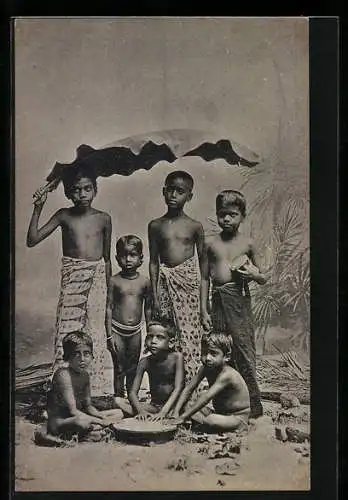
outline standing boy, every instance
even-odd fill
[[[143,248],[142,241],[136,235],[127,235],[120,238],[116,244],[116,259],[122,271],[111,277],[109,285],[107,305],[107,318],[106,323],[108,346],[113,359],[114,369],[114,393],[116,397],[125,397],[124,384],[125,380],[128,395],[132,386],[141,351],[142,314],[144,309],[146,323],[148,323],[151,313],[151,289],[150,280],[137,271],[143,261]]]
[[[110,250],[112,226],[111,219],[108,214],[95,209],[91,206],[97,192],[96,176],[88,168],[80,164],[78,168],[68,168],[63,180],[65,195],[73,203],[73,207],[59,209],[40,229],[38,225],[40,216],[48,195],[39,190],[35,194],[36,198],[27,236],[27,246],[33,247],[52,234],[58,227],[62,230],[62,252],[61,289],[57,311],[56,330],[54,345],[54,356],[53,371],[64,364],[62,340],[66,334],[76,331],[88,332],[93,339],[94,357],[90,368],[92,396],[99,396],[112,393],[112,377],[107,375],[105,370],[110,356],[106,348],[105,317],[107,283],[111,273]]]
[[[208,270],[203,228],[201,223],[189,217],[184,211],[185,204],[192,199],[193,179],[187,172],[175,171],[167,176],[163,190],[163,194],[168,211],[161,217],[150,222],[148,228],[150,261],[149,269],[154,301],[154,309],[156,314],[174,323],[178,332],[176,348],[181,351],[184,357],[187,382],[196,373],[200,362],[200,344],[202,333],[201,323],[206,324],[209,319],[204,302],[200,301],[200,289],[201,283],[195,255],[197,249],[201,277],[203,278],[202,285],[206,287]],[[203,291],[204,296],[208,293]]]
[[[256,418],[262,415],[263,411],[256,376],[256,357],[255,338],[248,281],[253,280],[262,285],[266,282],[265,276],[260,271],[260,261],[254,243],[239,231],[239,227],[246,214],[246,200],[242,193],[234,190],[224,190],[216,197],[216,211],[218,223],[222,230],[219,234],[214,236],[207,240],[207,250],[209,266],[209,275],[212,281],[213,288],[212,299],[212,322],[214,330],[225,332],[233,337],[234,349],[234,364],[245,380],[250,394],[251,418]],[[207,303],[207,296],[201,298]]]

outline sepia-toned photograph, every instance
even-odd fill
[[[14,473],[15,492],[175,491],[309,491],[311,486],[310,323],[309,165],[309,22],[307,18],[130,17],[126,18],[30,17],[13,20],[14,63],[15,289]]]

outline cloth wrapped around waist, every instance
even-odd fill
[[[198,266],[197,256],[195,255],[182,263],[172,268],[162,264],[160,265],[159,282],[159,299],[161,316],[175,325],[177,334],[174,345],[175,349],[182,352],[184,358],[186,382],[188,382],[197,372],[200,366],[200,345],[203,331],[200,320],[200,278]]]
[[[66,334],[76,331],[87,333],[92,337],[94,357],[89,370],[90,374],[92,396],[100,396],[113,393],[111,369],[108,375],[106,369],[111,366],[111,358],[106,346],[105,318],[106,302],[106,276],[104,259],[93,261],[63,256],[62,260],[60,293],[57,310],[55,343],[54,341],[54,356],[53,373],[59,367],[64,365],[62,341]]]
[[[112,332],[121,336],[128,337],[141,333],[142,330],[143,322],[140,322],[136,325],[125,325],[120,323],[116,320],[112,318]]]

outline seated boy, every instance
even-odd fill
[[[156,418],[165,418],[173,408],[183,388],[184,382],[184,365],[182,353],[172,351],[172,347],[175,337],[175,333],[170,325],[163,322],[151,321],[148,326],[148,332],[145,341],[146,348],[150,353],[150,355],[141,359],[138,365],[133,385],[128,397],[129,401],[123,398],[115,397],[116,404],[123,412],[125,417],[130,417],[135,415],[144,416],[156,414]],[[151,403],[143,403],[139,401],[138,394],[145,371],[148,374],[149,380],[151,399]]]
[[[47,432],[55,436],[70,437],[76,433],[81,436],[89,431],[106,427],[111,423],[121,419],[119,410],[99,411],[92,405],[90,391],[90,379],[87,371],[93,359],[93,343],[91,338],[88,334],[80,332],[72,332],[63,338],[63,359],[68,363],[68,367],[62,367],[57,369],[53,377],[51,390],[48,396],[48,405],[47,409],[48,417]]]
[[[232,353],[232,337],[223,333],[212,332],[202,338],[201,347],[201,356],[202,366],[189,384],[184,389],[176,405],[173,416],[180,424],[192,417],[193,421],[202,425],[210,431],[215,432],[226,432],[248,427],[248,419],[250,411],[250,402],[249,393],[245,382],[239,373],[228,364]],[[197,386],[205,377],[210,386],[191,407],[180,414],[180,412]],[[207,406],[211,400],[212,408]]]

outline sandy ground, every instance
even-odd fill
[[[295,451],[297,445],[290,443],[283,443],[275,439],[274,426],[269,424],[257,426],[251,429],[242,446],[235,475],[219,475],[215,469],[216,465],[226,462],[226,458],[210,459],[198,452],[202,445],[197,443],[180,443],[175,440],[169,443],[149,446],[138,446],[120,443],[115,441],[108,443],[84,443],[71,448],[45,448],[36,446],[33,442],[33,433],[36,426],[22,418],[16,417],[15,459],[15,491],[183,491],[208,490],[310,490],[310,461]],[[181,456],[186,458],[187,466],[185,470],[174,470],[169,467],[170,463]]]

